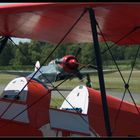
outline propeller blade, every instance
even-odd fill
[[[75,55],[76,58],[80,53],[81,51],[81,48],[79,47]]]

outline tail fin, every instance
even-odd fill
[[[41,62],[37,61],[36,60],[35,67],[34,71],[38,71],[36,70],[40,68],[40,63]]]

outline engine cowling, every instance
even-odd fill
[[[79,63],[76,57],[72,55],[66,55],[68,56],[64,56],[61,60],[60,66],[65,70],[63,71],[70,73],[78,69],[79,65]]]

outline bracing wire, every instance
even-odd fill
[[[24,89],[29,83],[40,69],[46,62],[54,52],[59,46],[67,36],[72,30],[78,22],[83,16],[86,12],[87,11],[86,8],[74,23],[71,27],[66,33],[63,37],[58,43],[55,47],[50,53],[48,56],[41,65],[41,67],[37,69],[37,70],[28,81],[27,83],[21,90],[17,95],[18,96],[21,94]],[[0,116],[0,118],[4,115],[9,108],[13,103],[15,101],[12,101],[3,112]]]
[[[117,68],[120,74],[125,85],[125,87],[124,85],[125,89],[121,102],[119,106],[119,108],[116,115],[115,119],[115,123],[112,133],[114,132],[116,125],[117,120],[120,112],[121,106],[125,96],[126,92],[127,89],[133,102],[135,106],[137,111],[138,111],[138,112],[140,116],[140,112],[138,108],[132,95],[129,89],[129,83],[132,73],[133,69],[135,65],[136,59],[138,55],[140,47],[139,46],[135,56],[133,66],[132,64],[132,68],[127,82],[125,80],[123,77],[123,76],[118,66],[112,53],[109,46],[108,45],[104,36],[100,28],[98,23],[97,22],[98,29],[99,29],[101,34],[108,49],[110,53]],[[130,33],[126,35],[129,35],[134,32],[137,31],[135,30],[139,28],[135,28],[129,32]]]
[[[133,28],[133,29],[129,31],[129,32],[124,35],[118,40],[108,47],[111,49],[112,48],[117,44],[128,36],[132,33],[134,32],[138,29],[140,28]],[[107,49],[101,52],[101,54],[105,54],[104,53],[108,52],[109,49],[107,47]],[[87,65],[88,65],[93,62],[96,58],[95,56]],[[80,69],[80,70],[84,68],[86,66],[82,66]],[[103,37],[103,32],[102,35]],[[98,26],[98,23],[97,24]]]
[[[78,116],[79,114],[81,118],[87,123],[88,123],[87,120],[86,121],[83,117],[74,107],[63,95],[56,87],[55,88],[51,81],[49,81],[49,79],[45,76],[43,74],[43,77],[47,79],[52,86],[54,88],[48,91],[56,90],[68,103],[73,109],[74,110],[78,113]],[[41,96],[43,97],[41,97],[29,106],[26,108],[21,112],[11,119],[12,120],[13,120],[25,111],[27,110],[37,103],[43,98],[46,96]],[[99,136],[97,133],[97,131],[96,133],[90,125],[89,126],[91,131],[93,132],[95,136]],[[5,124],[1,127],[0,128],[1,128],[5,126],[7,124]],[[11,41],[14,43],[12,39]],[[22,51],[20,52],[24,54]],[[41,71],[38,72],[43,73]],[[50,94],[45,95],[47,96],[48,95]]]
[[[49,57],[50,59],[50,57],[57,48],[62,42],[74,27],[77,23],[83,16],[87,10],[85,9],[78,19],[76,21],[64,36],[56,46],[53,50],[48,56],[42,64],[40,68],[38,68],[36,72],[34,74],[29,80],[27,83],[18,94],[19,95],[29,83],[33,78],[38,71],[39,71],[42,66],[48,59]],[[40,98],[31,105],[25,109],[21,112],[11,119],[12,120],[13,120],[22,113],[26,110],[28,109],[33,105],[42,99],[44,96],[43,96]],[[0,116],[1,118],[3,116],[13,103],[13,100],[9,105]],[[98,136],[96,132],[90,127],[91,131],[97,136]],[[59,95],[60,93],[62,97],[63,96],[64,100],[66,98],[57,90],[56,87],[53,86],[54,88],[55,89],[59,92]],[[74,108],[68,101],[67,102]],[[80,115],[78,111],[77,113],[81,116],[81,113]],[[20,51],[22,52],[21,49]],[[51,82],[50,83],[53,85]]]

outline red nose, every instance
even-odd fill
[[[72,69],[77,69],[78,68],[78,64],[76,59],[70,59],[68,62],[69,67]]]

